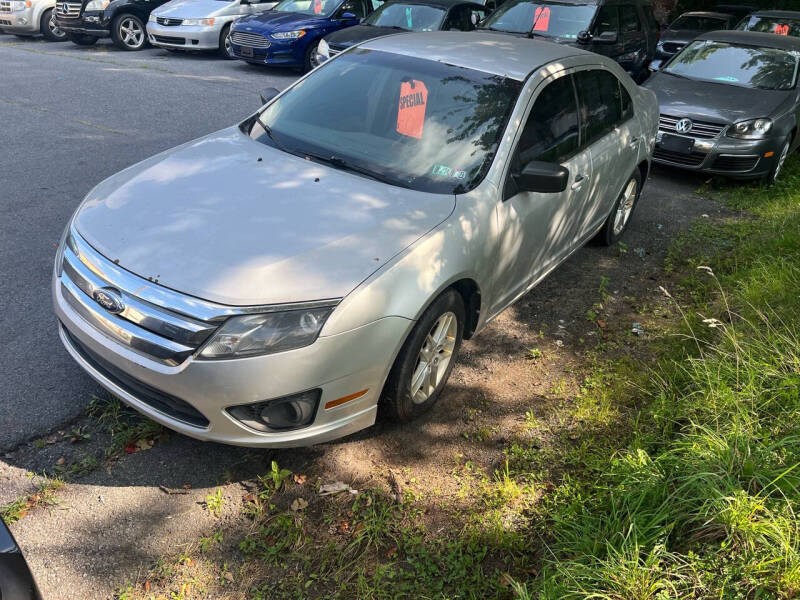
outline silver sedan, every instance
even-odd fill
[[[614,61],[572,47],[492,33],[442,32],[391,36],[371,41],[340,54],[281,93],[266,94],[267,104],[243,123],[180,146],[127,169],[94,187],[68,224],[56,260],[52,289],[62,342],[78,363],[105,388],[154,420],[195,438],[247,446],[299,446],[327,441],[373,425],[380,405],[388,417],[407,422],[431,408],[443,391],[462,340],[475,334],[591,238],[610,245],[624,235],[647,177],[658,124],[655,95],[638,87]]]

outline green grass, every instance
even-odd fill
[[[57,493],[64,483],[62,479],[44,477],[42,481],[37,485],[37,491],[31,494],[19,498],[13,502],[4,506],[0,507],[0,517],[7,525],[15,522],[27,515],[27,513],[36,508],[49,506],[53,506],[59,503]]]

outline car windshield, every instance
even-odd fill
[[[679,18],[670,25],[669,29],[674,30],[684,30],[706,32],[721,29],[725,29],[726,21],[722,19],[697,16],[684,16]]]
[[[756,32],[773,33],[786,36],[800,37],[800,19],[780,19],[772,17],[758,16],[754,15],[743,20],[737,27],[737,29]]]
[[[323,17],[327,17],[333,14],[341,4],[341,0],[282,0],[271,10],[275,12],[289,12]]]
[[[552,2],[532,2],[528,0],[508,0],[503,4],[482,23],[481,28],[517,33],[524,33],[531,32],[537,35],[571,39],[576,39],[579,32],[583,30],[588,30],[597,8],[596,4],[563,4]]]
[[[383,5],[364,20],[364,24],[386,27],[393,27],[413,31],[432,31],[440,29],[441,25],[446,13],[444,9],[436,7],[417,4],[408,4],[392,2]]]
[[[798,54],[785,50],[738,45],[714,41],[695,41],[689,45],[671,61],[665,72],[671,74],[691,79],[735,85],[743,87],[777,90],[786,90],[794,87],[798,68]]]
[[[254,121],[249,133],[253,139],[293,154],[371,177],[393,185],[434,193],[464,193],[479,184],[490,166],[508,119],[522,86],[520,82],[484,72],[423,59],[358,48],[324,65],[271,104]]]

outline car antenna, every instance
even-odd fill
[[[535,34],[533,32],[539,20],[544,13],[545,7],[539,5],[539,11],[537,15],[535,8],[534,19],[532,25],[530,29],[527,33],[527,38],[533,38]]]

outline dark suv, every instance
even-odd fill
[[[574,45],[612,58],[628,71],[637,82],[647,77],[647,68],[654,55],[659,36],[659,28],[648,0],[508,0],[482,23],[482,28],[532,37],[540,37],[558,43]]]
[[[92,45],[101,37],[111,37],[115,45],[124,50],[140,50],[147,45],[146,24],[151,12],[169,0],[57,0],[55,12],[56,21],[60,29],[66,32],[68,39],[79,45]]]

